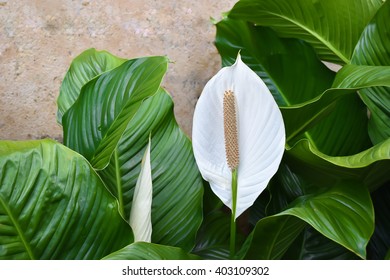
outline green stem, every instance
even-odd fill
[[[125,218],[124,211],[123,197],[122,184],[120,171],[120,167],[118,150],[116,149],[115,148],[114,154],[115,166],[116,182],[118,201],[119,207],[119,211],[123,218]]]
[[[235,252],[236,231],[236,224],[235,219],[237,200],[237,169],[233,169],[235,170],[232,170],[232,213],[231,217],[230,236],[230,259],[233,259]]]

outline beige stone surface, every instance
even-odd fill
[[[176,118],[187,135],[191,132],[193,110],[197,100],[205,84],[220,68],[220,58],[213,44],[215,33],[215,29],[210,20],[210,16],[219,19],[222,13],[230,9],[237,0],[213,1],[200,0],[196,1],[182,0],[178,1],[128,0],[81,1],[61,0],[0,0],[0,139],[33,139],[45,137],[62,139],[62,129],[56,122],[56,101],[62,80],[73,58],[86,49],[93,47],[100,50],[104,49],[118,56],[128,58],[152,55],[167,55],[174,63],[170,64],[163,85],[174,97]]]

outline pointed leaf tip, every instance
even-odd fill
[[[232,91],[236,98],[236,107],[239,157],[238,174],[238,188],[236,218],[251,205],[266,187],[269,181],[276,172],[280,163],[284,151],[285,139],[285,130],[281,113],[269,90],[259,76],[243,63],[238,53],[236,61],[232,66],[222,68],[206,85],[199,99],[194,112],[192,138],[195,158],[203,178],[209,182],[213,191],[228,207],[232,209],[231,170],[228,164],[225,146],[223,101],[225,92]]]

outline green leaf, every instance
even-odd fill
[[[355,94],[357,90],[374,87],[390,85],[390,80],[386,77],[389,75],[390,67],[361,66],[350,65],[345,65],[337,74],[333,83],[332,87],[312,99],[305,102],[287,107],[282,107],[281,110],[285,121],[287,140],[291,142],[292,139],[312,127],[325,117],[329,116],[336,107],[339,107],[340,112],[346,114],[347,110],[355,110],[355,112],[363,111],[363,114],[360,114],[360,120],[350,120],[356,123],[360,123],[365,126],[366,119],[362,106],[357,103],[356,98],[349,97],[348,101],[344,100],[344,105],[337,105],[342,99]],[[354,118],[357,114],[355,113],[347,112]],[[350,102],[355,103],[354,109],[349,103]],[[328,121],[331,123],[336,124],[341,122]]]
[[[359,184],[342,182],[322,192],[301,196],[294,201],[286,210],[276,215],[267,217],[259,221],[247,242],[247,251],[244,258],[255,259],[278,259],[282,257],[289,247],[299,235],[305,226],[305,222],[312,226],[323,235],[332,240],[340,244],[362,258],[366,256],[365,248],[374,230],[374,216],[373,209],[369,194],[367,190]]]
[[[307,139],[302,139],[292,147],[287,148],[288,162],[294,171],[299,173],[319,184],[324,185],[329,185],[334,183],[341,179],[354,180],[361,182],[372,190],[374,190],[388,180],[388,170],[390,170],[390,139],[354,155],[348,156],[330,156],[321,152]]]
[[[368,190],[357,183],[347,183],[343,182],[336,185],[323,193],[303,196],[299,198],[292,204],[290,208],[281,213],[280,215],[292,215],[305,221],[325,236],[334,241],[342,245],[362,258],[366,258],[366,246],[374,230],[374,213],[372,204]]]
[[[364,28],[383,2],[380,0],[346,0],[342,1],[336,0],[317,1],[307,0],[298,0],[294,1],[286,0],[273,1],[263,0],[240,0],[228,14],[229,17],[252,22],[262,26],[270,26],[282,37],[291,37],[304,40],[312,45],[322,60],[344,64],[349,63],[354,49]]]
[[[57,100],[58,109],[57,114],[57,121],[60,125],[62,122],[62,117],[67,110],[71,107],[78,97],[83,86],[88,82],[97,76],[105,72],[117,67],[127,60],[115,56],[105,51],[97,51],[94,49],[88,49],[74,59],[62,82],[59,96]]]
[[[390,12],[390,1],[385,1],[374,17],[366,27],[355,49],[352,59],[352,63],[360,65],[383,66],[390,66],[390,27],[388,23],[388,19]],[[390,137],[390,86],[385,87],[365,89],[361,91],[361,95],[362,99],[370,110],[369,131],[371,139],[374,144],[378,143]],[[390,80],[389,75],[385,75],[384,79]]]
[[[390,81],[389,77],[390,73],[390,66],[374,66],[352,65],[344,65],[338,72],[333,83],[333,88],[346,89],[351,89],[360,90],[365,88],[385,86],[386,87],[390,87]],[[362,97],[365,94],[361,94]]]
[[[193,248],[195,241],[195,236],[202,219],[202,206],[203,182],[195,162],[190,141],[186,135],[181,131],[174,117],[172,98],[161,88],[154,96],[145,100],[127,126],[120,140],[108,165],[100,174],[112,193],[119,199],[121,210],[128,220],[134,191],[141,165],[141,160],[151,134],[151,157],[153,190],[152,211],[152,242],[171,246],[180,247],[188,251]]]
[[[257,259],[270,260],[281,259],[282,257],[289,247],[302,231],[305,226],[304,221],[292,216],[269,216],[260,220],[256,225],[252,233],[247,240],[243,247],[244,251],[246,248],[244,259]]]
[[[78,152],[87,158],[96,169],[103,169],[109,161],[127,125],[137,111],[143,100],[155,94],[159,87],[162,79],[166,71],[168,61],[166,57],[146,57],[127,61],[110,71],[104,73],[88,82],[82,89],[79,97],[70,109],[63,115],[64,141],[65,145]]]
[[[375,230],[373,235],[368,245],[367,250],[367,255],[369,259],[382,259],[386,258],[386,255],[390,248],[390,209],[389,205],[390,197],[390,178],[389,181],[380,188],[371,194],[375,212]]]
[[[157,244],[141,242],[137,242],[129,245],[105,257],[104,256],[104,260],[196,260],[200,259],[198,256],[186,253],[185,251],[179,248]]]
[[[20,142],[0,141],[0,259],[99,259],[131,242],[133,238],[131,229],[119,214],[117,201],[108,191],[99,177],[87,161],[81,156],[60,144],[50,140]]]
[[[300,236],[293,243],[283,257],[283,259],[289,259],[316,260],[335,260],[358,259],[360,258],[353,253],[337,243],[329,239],[322,235],[317,231],[310,226],[307,226],[302,232]]]
[[[201,227],[198,232],[197,236],[196,245],[192,252],[197,255],[205,259],[228,259],[230,254],[229,248],[230,236],[230,217],[228,213],[225,213],[219,210],[210,213],[205,217]]]

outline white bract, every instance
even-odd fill
[[[131,210],[130,215],[130,226],[132,227],[134,235],[134,242],[140,241],[147,242],[151,242],[152,228],[151,216],[152,196],[152,177],[151,173],[150,152],[151,140],[150,142],[150,138],[148,145],[143,157],[141,165],[141,171],[136,184],[134,192]]]
[[[256,73],[241,61],[240,54],[233,66],[222,68],[206,85],[199,99],[194,112],[192,137],[194,153],[197,164],[204,179],[209,182],[213,191],[222,201],[225,205],[232,209],[232,172],[227,163],[225,147],[223,101],[225,92],[233,91],[236,101],[236,112],[239,155],[239,162],[237,170],[237,195],[236,218],[252,205],[256,199],[266,187],[270,180],[277,170],[284,152],[285,140],[285,129],[281,113],[272,95],[265,84]]]

